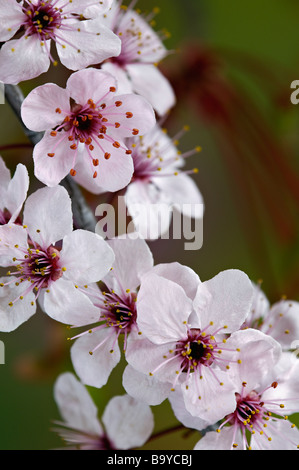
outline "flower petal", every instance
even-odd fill
[[[0,81],[7,84],[17,84],[23,81],[37,77],[48,70],[50,63],[50,59],[46,51],[49,46],[51,40],[47,41],[47,47],[46,45],[42,47],[40,41],[36,35],[26,37],[24,36],[19,39],[7,41],[2,47],[0,51]]]
[[[88,433],[102,435],[103,433],[102,427],[97,417],[98,410],[84,385],[80,383],[72,373],[67,372],[60,375],[56,381],[54,387],[54,397],[61,415],[66,423],[70,426]]]
[[[96,103],[101,103],[102,98],[110,94],[110,87],[116,87],[116,80],[112,75],[106,72],[90,67],[90,68],[81,70],[77,72],[72,73],[67,82],[67,89],[71,97],[79,104],[86,104],[90,98]]]
[[[10,181],[7,190],[5,200],[5,207],[10,211],[11,215],[10,221],[13,223],[18,216],[21,210],[23,204],[26,198],[29,185],[29,177],[27,169],[23,164],[18,164],[15,173],[13,177]],[[1,196],[1,189],[0,191],[0,198]]]
[[[85,334],[75,341],[71,349],[71,358],[74,369],[82,381],[87,385],[100,388],[106,384],[111,373],[120,360],[120,352],[116,336],[113,331],[107,328],[93,332]],[[92,355],[89,353],[94,350]]]
[[[37,132],[53,128],[62,123],[63,120],[62,113],[57,111],[59,110],[70,111],[70,105],[69,101],[70,97],[68,91],[53,83],[48,83],[43,85],[42,85],[35,88],[29,93],[22,103],[21,112],[22,119],[25,125],[30,129]]]
[[[154,65],[137,63],[139,64],[129,64],[125,67],[132,82],[132,86],[134,91],[147,99],[160,116],[164,116],[168,112],[175,106],[176,102],[175,94],[170,83],[157,67]]]
[[[112,249],[105,240],[96,234],[85,230],[78,229],[68,235],[63,240],[63,246],[60,255],[61,265],[66,267],[65,278],[71,280],[79,285],[84,285],[90,283],[97,282],[103,279],[112,267],[115,257]]]
[[[200,320],[202,326],[206,325],[213,321],[215,325],[226,326],[226,333],[236,330],[241,326],[250,310],[253,294],[253,289],[252,284],[247,275],[243,271],[231,269],[221,272],[210,280],[204,282],[199,286],[197,294],[194,301],[194,307]]]
[[[137,321],[141,331],[148,339],[156,344],[161,344],[181,339],[186,336],[186,323],[192,310],[192,302],[186,295],[182,287],[174,282],[168,280],[152,273],[148,273],[143,276],[139,293],[137,299],[137,308],[138,316]]]
[[[140,401],[138,401],[128,395],[116,396],[111,399],[105,409],[102,420],[106,428],[107,435],[115,445],[117,449],[121,449],[125,450],[142,446],[150,436],[154,427],[154,420],[152,412],[149,406]]]
[[[39,300],[41,307],[50,317],[59,322],[76,327],[83,326],[94,323],[99,320],[100,313],[98,308],[94,306],[88,297],[73,285],[70,281],[61,278],[52,283],[47,291],[43,291],[40,295]]]
[[[229,426],[223,428],[220,433],[212,431],[213,432],[208,432],[205,436],[201,438],[194,448],[194,450],[232,450],[232,445],[236,443],[241,450],[243,447],[243,441],[242,436],[240,432],[235,433],[234,426]]]
[[[177,262],[170,263],[162,263],[157,265],[152,268],[151,272],[177,283],[183,288],[186,294],[189,298],[193,300],[197,292],[198,287],[201,282],[198,276],[192,269]]]
[[[24,20],[25,16],[22,10],[20,5],[15,1],[0,0],[0,15],[1,19],[0,28],[0,41],[3,42],[13,37],[20,27]]]
[[[71,170],[74,165],[74,150],[70,150],[69,143],[67,139],[68,135],[66,132],[62,131],[62,137],[59,132],[56,137],[51,136],[50,131],[47,131],[39,142],[35,146],[33,151],[34,171],[36,178],[38,179],[46,185],[50,187],[57,186]]]
[[[25,281],[17,286],[13,282],[6,286],[0,287],[0,331],[5,332],[10,332],[16,329],[30,318],[36,311],[35,297],[32,292],[26,294],[23,299],[18,300],[11,306],[8,305],[11,300],[12,302],[24,293],[29,284],[29,283]],[[0,280],[1,283],[10,282],[14,280],[10,277],[2,277]]]
[[[144,240],[140,238],[132,238],[128,236],[124,238],[115,238],[108,241],[109,246],[111,247],[115,255],[115,259],[112,271],[103,280],[106,285],[117,292],[120,292],[120,285],[123,290],[129,289],[135,291],[140,284],[141,276],[147,272],[153,265],[153,256],[148,246]]]
[[[27,199],[24,209],[24,223],[27,227],[31,238],[45,248],[47,248],[52,244],[63,239],[64,236],[70,234],[73,228],[72,212],[71,205],[71,200],[66,189],[60,185],[52,188],[44,187],[31,194]]]
[[[154,178],[153,181],[165,195],[176,209],[183,214],[189,217],[202,218],[204,213],[204,203],[202,195],[193,179],[189,176],[180,172],[178,175],[167,177]]]
[[[167,399],[170,393],[170,388],[169,383],[162,382],[153,377],[138,371],[129,365],[124,370],[122,381],[123,386],[127,393],[134,398],[144,402],[151,406],[155,406],[160,404],[166,399]]]
[[[95,19],[77,22],[77,25],[73,22],[67,30],[59,29],[59,42],[56,43],[57,50],[61,63],[66,67],[72,70],[80,70],[93,64],[97,64],[111,57],[119,56],[121,48],[121,43],[119,38],[109,29],[104,26],[98,18]]]
[[[26,250],[28,246],[27,241],[28,235],[26,229],[19,225],[9,224],[4,225],[0,226],[0,263],[2,267],[6,267],[11,266],[17,262],[17,260],[24,257],[24,250]],[[16,261],[12,260],[16,257]]]

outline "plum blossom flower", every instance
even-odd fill
[[[269,301],[262,289],[260,284],[253,284],[254,288],[254,295],[251,310],[243,326],[243,327],[256,328],[270,335],[278,341],[284,350],[288,350],[292,348],[292,344],[299,339],[299,302],[288,300],[285,295],[271,306]]]
[[[82,310],[85,309],[87,318],[92,322],[96,317],[97,310],[89,299],[78,288],[90,282],[97,282],[108,273],[115,257],[112,250],[103,239],[96,234],[83,230],[73,230],[73,224],[70,198],[66,190],[60,186],[53,188],[42,188],[31,194],[25,203],[23,218],[23,226],[9,223],[0,227],[0,265],[6,267],[13,267],[7,273],[6,277],[1,279],[0,288],[0,329],[7,332],[15,329],[36,312],[36,300],[48,315],[56,320],[67,324],[78,321]]]
[[[126,350],[127,338],[134,330],[138,336],[136,300],[141,276],[153,267],[153,259],[151,251],[145,241],[139,238],[115,238],[107,242],[113,250],[115,255],[115,261],[109,274],[102,279],[103,285],[101,289],[92,286],[84,290],[85,294],[89,295],[97,312],[97,322],[92,326],[86,319],[86,312],[82,310],[79,326],[83,324],[88,326],[86,330],[71,338],[76,340],[71,349],[71,358],[75,371],[84,384],[100,388],[105,385],[113,369],[120,360],[121,355],[119,343],[119,339],[123,337],[123,349]],[[78,326],[74,321],[73,326]]]
[[[97,4],[96,12],[105,11],[110,5],[111,1],[97,2],[90,0],[74,0],[70,1],[58,0],[23,0],[19,3],[15,0],[0,0],[0,16],[2,20],[0,27],[0,41],[5,42],[0,51],[0,80],[5,83],[16,84],[22,81],[32,79],[47,71],[51,63],[58,65],[51,52],[51,43],[55,42],[58,56],[63,65],[72,70],[80,70],[90,65],[95,64],[120,53],[120,40],[110,29],[104,26],[99,18],[85,18],[84,14],[87,7]],[[20,32],[16,39],[13,37]]]
[[[160,116],[164,116],[175,104],[176,100],[174,92],[171,85],[165,76],[161,72],[158,67],[158,63],[169,54],[163,43],[168,36],[167,32],[156,33],[151,26],[153,18],[158,12],[158,8],[156,8],[150,13],[147,16],[133,10],[136,1],[131,2],[128,7],[123,6],[121,1],[115,0],[110,10],[103,14],[103,23],[115,33],[121,39],[121,51],[119,55],[108,60],[102,64],[102,69],[110,72],[117,78],[120,89],[122,93],[134,92],[143,96],[149,101]]]
[[[286,351],[281,354],[280,344],[274,345],[275,340],[257,330],[246,330],[239,332],[244,338],[241,354],[243,362],[237,370],[233,364],[229,372],[237,386],[236,393],[236,405],[235,410],[224,417],[217,431],[207,433],[195,446],[195,450],[231,450],[235,449],[244,450],[248,449],[257,450],[294,450],[299,448],[299,430],[289,420],[288,416],[298,412],[299,408],[298,380],[299,362],[295,355]],[[270,339],[274,343],[271,349]],[[250,335],[245,337],[249,331]]]
[[[184,216],[199,219],[203,217],[204,207],[203,198],[195,182],[189,175],[198,172],[197,168],[190,170],[186,170],[182,168],[187,158],[199,152],[202,148],[198,147],[184,153],[180,152],[177,147],[178,140],[188,128],[187,126],[173,138],[169,138],[166,131],[157,124],[151,131],[142,136],[137,136],[126,139],[126,146],[131,149],[134,169],[132,178],[124,193],[124,199],[129,215],[132,219],[136,231],[145,239],[157,239],[169,229],[173,208],[177,209]],[[76,178],[78,183],[93,193],[100,193],[101,189],[95,184],[91,184],[89,175],[80,170]]]
[[[105,409],[101,421],[98,418],[98,410],[87,390],[81,382],[79,382],[73,374],[68,372],[60,375],[55,383],[54,390],[54,397],[63,420],[62,422],[56,422],[60,426],[54,429],[66,442],[68,449],[91,450],[126,450],[142,446],[148,439],[153,431],[154,423],[153,415],[149,406],[132,398],[128,395],[116,396],[111,399]]]
[[[107,191],[116,191],[127,185],[132,177],[133,167],[131,152],[124,143],[124,138],[129,136],[146,133],[155,125],[155,118],[153,109],[144,98],[131,94],[115,96],[116,90],[116,82],[113,76],[100,70],[90,68],[73,73],[67,81],[66,89],[50,83],[35,88],[24,100],[21,111],[23,120],[26,126],[34,131],[46,131],[40,142],[35,145],[33,153],[36,177],[48,186],[55,186],[69,173],[74,176],[81,171],[86,171],[89,177],[89,181],[93,181]]]
[[[29,178],[27,168],[22,164],[18,164],[13,178],[11,178],[11,174],[0,155],[0,226],[10,222],[15,222],[19,215],[27,195],[29,184]]]
[[[241,346],[230,345],[230,335],[240,328],[250,308],[253,291],[251,283],[246,274],[238,270],[223,271],[209,281],[201,282],[198,277],[196,293],[187,293],[188,279],[187,271],[177,280],[172,272],[173,266],[168,267],[169,274],[166,278],[167,267],[163,266],[163,275],[150,271],[143,276],[137,300],[138,324],[141,335],[132,334],[128,339],[126,358],[130,366],[140,372],[154,377],[157,384],[168,384],[169,394],[177,388],[182,392],[187,410],[193,415],[209,423],[213,423],[224,416],[227,410],[233,410],[235,405],[234,386],[227,373],[232,360],[238,362],[238,357],[232,357],[232,352],[236,352]],[[126,384],[131,382],[127,371],[124,385],[127,391]],[[135,397],[144,392],[139,387],[135,392]]]

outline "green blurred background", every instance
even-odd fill
[[[204,234],[203,247],[198,251],[184,251],[184,240],[161,240],[150,244],[156,263],[178,261],[193,268],[204,281],[224,269],[237,268],[244,270],[253,281],[263,279],[263,289],[271,302],[276,302],[283,293],[293,300],[299,300],[299,230],[298,218],[299,196],[299,107],[290,103],[291,82],[299,78],[299,38],[298,25],[299,5],[296,0],[183,0],[139,0],[137,6],[143,11],[150,11],[157,5],[161,10],[156,19],[156,30],[168,30],[172,35],[164,43],[172,52],[161,64],[161,69],[173,84],[177,97],[177,104],[164,125],[172,136],[186,124],[191,128],[181,141],[179,147],[183,152],[200,144],[202,152],[188,160],[188,166],[198,168],[199,172],[194,177],[204,197],[205,203]],[[51,421],[60,417],[53,398],[53,385],[58,373],[70,370],[68,333],[65,327],[53,322],[43,312],[38,312],[33,318],[10,334],[0,334],[0,338],[5,344],[5,365],[0,365],[0,450],[49,449],[62,446],[60,439],[50,431]],[[28,143],[17,120],[7,105],[1,105],[0,110],[0,148],[15,143]],[[192,449],[200,434],[176,432],[146,444],[145,449]],[[100,415],[111,396],[124,393],[120,382],[123,361],[113,372],[107,385],[100,390],[89,389],[99,407]],[[69,72],[61,67],[53,68],[34,81],[21,83],[21,87],[25,95],[35,86],[51,81],[64,86]],[[12,171],[18,162],[24,162],[32,175],[33,168],[30,147],[14,150],[2,149],[1,154]],[[157,432],[178,424],[167,402],[153,409]],[[31,177],[30,193],[42,185]],[[85,193],[90,204],[96,206],[99,200]]]

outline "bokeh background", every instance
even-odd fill
[[[184,240],[161,240],[150,243],[156,263],[177,261],[192,267],[204,281],[224,269],[237,268],[246,272],[253,281],[263,279],[263,289],[271,302],[275,302],[284,294],[290,299],[299,301],[299,225],[298,218],[299,196],[299,107],[290,103],[291,82],[299,78],[299,34],[298,25],[299,3],[295,0],[188,0],[139,0],[137,7],[148,12],[158,5],[160,12],[155,18],[157,31],[167,30],[171,36],[164,43],[172,53],[159,65],[172,84],[177,96],[177,103],[164,124],[171,136],[187,124],[191,128],[180,142],[179,148],[184,151],[200,145],[203,151],[188,160],[188,166],[198,168],[199,172],[194,177],[204,197],[205,207],[203,247],[197,251],[184,251]],[[0,365],[0,450],[43,450],[61,447],[61,440],[51,431],[52,421],[60,417],[53,398],[53,385],[58,374],[72,368],[69,358],[68,330],[39,311],[33,318],[10,334],[0,334],[0,338],[5,344],[5,365]],[[31,175],[30,193],[42,185],[33,178],[32,151],[17,119],[7,105],[0,105],[0,152],[12,172],[19,161],[26,164]],[[178,431],[150,441],[143,449],[192,449],[200,434]],[[124,393],[121,384],[123,362],[113,372],[108,384],[100,390],[89,388],[101,414],[111,396]],[[22,83],[21,87],[25,95],[35,86],[52,81],[64,87],[69,72],[62,67],[53,68],[35,80]],[[153,408],[155,419],[155,434],[178,424],[168,403],[164,402],[161,406]],[[85,196],[92,207],[98,205],[99,201],[85,192]],[[17,149],[8,148],[13,144],[19,144]]]

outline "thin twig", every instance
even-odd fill
[[[72,201],[72,205],[75,227],[91,231],[95,231],[95,227],[97,222],[93,213],[87,203],[80,189],[72,177],[68,175],[61,183],[67,190]],[[35,132],[28,129],[24,124],[21,117],[21,108],[24,98],[22,91],[18,85],[5,85],[5,97],[8,104],[9,104],[19,120],[23,128],[24,133],[32,144],[35,145],[40,141],[44,134],[41,132]]]

